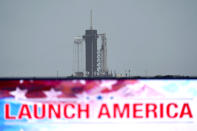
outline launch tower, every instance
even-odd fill
[[[97,60],[97,38],[98,40],[97,30],[95,30],[93,29],[92,20],[92,12],[91,10],[90,23],[90,29],[89,29],[85,31],[85,35],[83,37],[85,41],[85,49],[86,55],[85,53],[86,63],[85,61],[86,65],[85,67],[87,76],[92,77],[97,75],[97,63],[98,65]]]
[[[85,41],[85,73],[84,73],[86,77],[107,76],[106,75],[108,74],[107,65],[107,43],[106,38],[107,40],[105,33],[101,34],[99,34],[98,35],[97,30],[93,29],[92,20],[92,10],[90,13],[90,28],[86,30],[85,31],[85,35],[83,35],[80,39],[80,43],[82,43],[82,41]],[[97,41],[100,36],[102,44],[101,42],[100,49],[97,43]],[[76,42],[77,38],[76,40],[75,38],[75,44]],[[75,73],[75,74],[79,74],[80,73]],[[79,63],[80,62],[76,63],[79,64]],[[79,45],[78,43],[77,45]],[[77,67],[79,67],[78,65]],[[77,71],[79,72],[79,70]]]

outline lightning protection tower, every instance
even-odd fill
[[[83,43],[82,45],[83,39],[80,37],[75,37],[74,40],[74,57],[75,63],[74,61],[75,65],[74,63],[75,67],[74,71],[75,69],[75,76],[80,77],[82,77],[84,75],[83,72]]]

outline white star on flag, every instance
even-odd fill
[[[112,89],[112,85],[113,85],[118,82],[116,80],[112,80],[108,81],[109,80],[105,81],[107,80],[103,80],[101,83],[100,87],[102,88],[106,88],[110,90]]]
[[[86,81],[84,80],[80,80],[80,83],[84,85],[86,84]]]
[[[50,91],[44,91],[44,92],[47,97],[47,99],[56,99],[61,93],[61,91],[56,91],[52,88],[51,87]]]
[[[22,84],[24,83],[24,80],[20,80],[19,83]]]
[[[86,81],[84,80],[74,80],[71,82],[75,83],[79,82],[80,84],[85,85],[86,83]]]
[[[21,90],[18,86],[15,91],[11,91],[10,94],[14,96],[16,100],[17,98],[17,100],[20,99],[26,99],[25,93],[26,95],[27,90]]]

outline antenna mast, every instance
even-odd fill
[[[92,19],[92,9],[90,12],[90,30],[93,30]]]

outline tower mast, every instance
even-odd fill
[[[92,13],[92,9],[90,12],[90,30],[93,30],[93,25],[92,16],[93,18]]]

